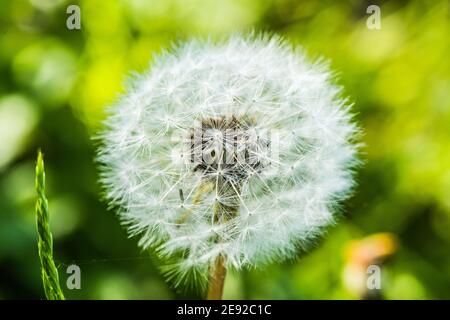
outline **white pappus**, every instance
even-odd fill
[[[353,185],[352,170],[357,162],[356,126],[352,120],[348,102],[341,97],[341,89],[333,84],[331,74],[323,63],[310,63],[301,50],[294,48],[278,37],[260,36],[235,36],[221,42],[192,40],[156,57],[150,70],[132,80],[124,95],[111,107],[102,132],[98,156],[101,167],[101,181],[111,204],[118,207],[120,217],[132,236],[140,235],[139,244],[144,248],[154,248],[162,257],[177,257],[172,273],[182,276],[194,269],[205,271],[219,256],[226,257],[226,265],[237,269],[247,266],[255,266],[292,257],[323,232],[323,228],[332,223],[340,202],[347,196]]]

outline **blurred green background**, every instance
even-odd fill
[[[0,0],[0,299],[23,298],[44,299],[37,254],[34,215],[34,170],[36,151],[40,146],[45,154],[51,221],[55,244],[55,256],[66,298],[109,299],[166,299],[199,296],[193,292],[177,292],[167,285],[158,270],[158,262],[137,248],[135,239],[129,239],[115,216],[100,199],[91,137],[98,128],[106,107],[122,91],[123,82],[132,71],[144,71],[151,63],[152,55],[170,47],[172,42],[198,36],[219,38],[237,31],[255,30],[275,32],[306,48],[312,58],[322,56],[331,59],[332,68],[338,72],[339,82],[355,104],[356,117],[364,130],[363,168],[356,175],[359,185],[354,196],[344,205],[345,215],[310,252],[297,260],[230,275],[226,283],[225,298],[302,299],[358,299],[362,298],[409,299],[450,298],[450,11],[448,1],[392,1],[381,4],[381,30],[369,30],[366,25],[368,5],[375,3],[364,1],[233,0],[91,0],[77,1],[55,0]],[[366,286],[366,268],[371,264],[381,264],[382,290],[368,292]],[[73,262],[81,267],[81,290],[69,290],[64,286],[67,278],[66,267]],[[71,3],[81,7],[81,30],[68,30],[66,8]]]

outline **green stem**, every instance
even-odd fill
[[[213,266],[211,266],[208,282],[208,287],[207,300],[221,300],[223,295],[223,291],[225,279],[227,271],[225,264],[226,259],[223,255],[219,255],[216,259]]]
[[[208,285],[207,300],[221,300],[223,295],[223,291],[226,274],[227,270],[225,265],[226,261],[226,257],[220,254],[215,260],[213,264],[210,268],[208,281]],[[221,209],[221,205],[218,201],[214,204],[213,215],[213,219],[214,223],[216,223],[224,218],[223,213]],[[216,239],[217,243],[221,239]]]
[[[226,255],[220,254],[214,261],[209,270],[207,300],[221,300],[223,295],[223,290],[227,272],[226,263],[227,258]],[[237,215],[238,211],[238,205],[234,206],[230,206],[222,204],[218,201],[215,202],[213,210],[213,224],[222,223]],[[224,188],[223,181],[220,181],[219,187],[216,189],[221,190],[220,196],[227,198],[236,197],[236,192],[240,192],[234,188]],[[220,243],[221,239],[218,236],[215,241]]]
[[[36,214],[36,221],[38,237],[38,249],[41,266],[41,273],[45,294],[48,300],[63,300],[65,299],[60,287],[58,272],[53,259],[53,241],[49,223],[49,217],[48,202],[45,193],[45,177],[43,157],[42,153],[39,150],[37,159],[35,185],[37,191]]]

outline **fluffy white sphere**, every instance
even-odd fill
[[[140,235],[140,245],[145,248],[154,247],[162,256],[178,257],[177,268],[181,273],[195,267],[207,267],[220,255],[225,256],[229,267],[253,266],[291,257],[322,232],[323,228],[334,221],[333,215],[340,201],[346,197],[353,184],[352,169],[356,161],[357,145],[352,141],[357,130],[351,119],[347,102],[340,97],[340,89],[331,83],[329,70],[321,64],[308,62],[303,53],[276,37],[233,37],[224,42],[190,41],[156,57],[150,70],[134,79],[124,96],[110,109],[98,154],[102,169],[101,179],[111,204],[119,207],[120,216],[132,235]]]

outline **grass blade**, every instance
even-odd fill
[[[38,249],[41,266],[41,273],[45,294],[48,300],[64,300],[64,296],[60,288],[58,272],[53,259],[53,241],[49,223],[49,217],[48,202],[45,193],[45,175],[43,157],[42,151],[38,151],[38,155],[36,167],[36,172],[35,185],[37,193],[36,212],[36,221],[38,237]]]

